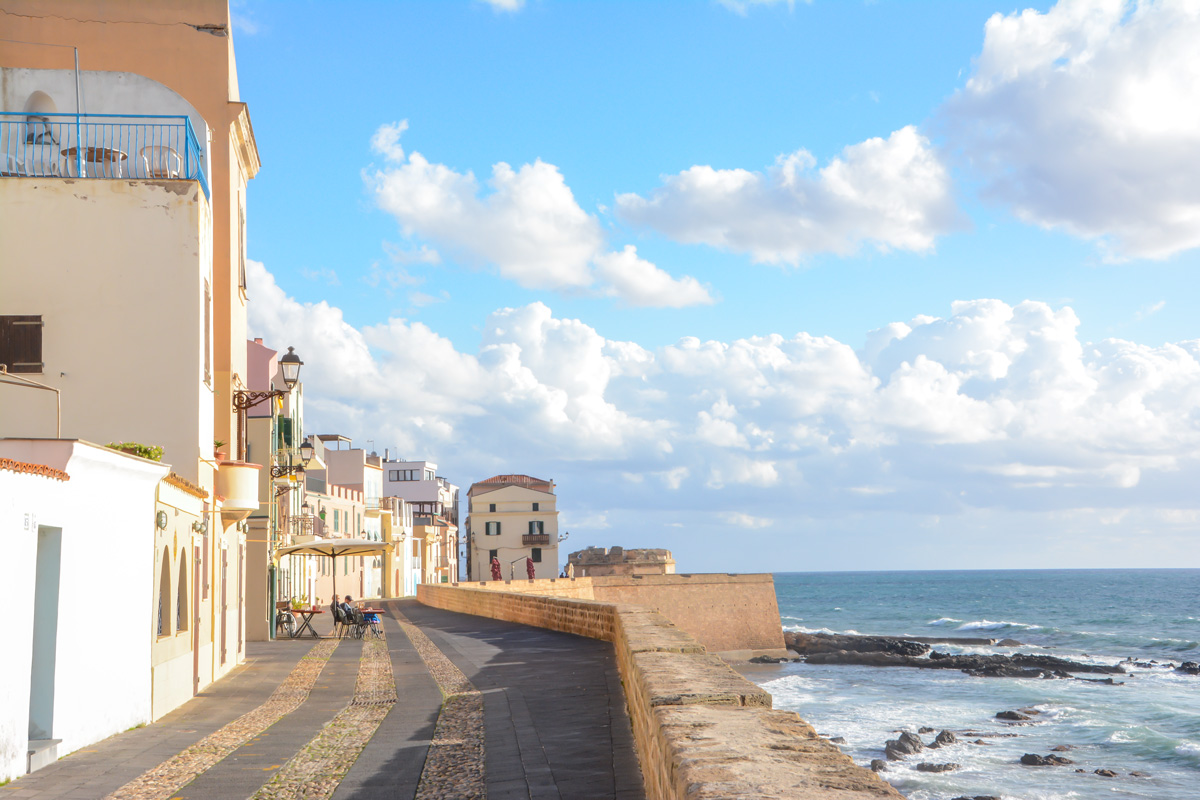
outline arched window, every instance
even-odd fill
[[[179,575],[177,588],[176,617],[176,631],[186,631],[189,627],[188,602],[188,578],[186,552],[180,556]]]
[[[170,586],[169,549],[164,549],[160,581],[158,609],[158,637],[171,635],[170,607],[171,591]]]

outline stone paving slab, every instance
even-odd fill
[[[442,701],[441,693],[421,658],[398,624],[390,616],[384,615],[382,621],[391,658],[398,700],[333,795],[333,800],[410,800],[415,797]]]
[[[350,702],[359,670],[361,642],[343,639],[328,661],[303,704],[172,795],[172,800],[209,800],[213,798],[247,798],[274,776],[279,769],[314,737],[328,721]]]
[[[312,647],[313,640],[279,642],[247,642],[247,661],[184,705],[166,715],[154,724],[122,733],[83,748],[36,772],[13,781],[0,789],[0,800],[15,798],[34,800],[98,800],[258,706],[274,691]]]
[[[639,800],[645,798],[612,644],[570,634],[430,608],[408,600],[398,602],[399,607],[465,674],[483,695],[486,736],[487,791],[489,800],[516,798],[543,798]]]

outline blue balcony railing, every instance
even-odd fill
[[[87,114],[40,114],[0,112],[0,176],[198,180],[207,198],[211,199],[202,160],[202,153],[189,116]]]

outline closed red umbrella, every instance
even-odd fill
[[[526,562],[526,566],[528,578],[532,581],[535,577],[535,567],[534,563],[531,558],[527,557]]]
[[[501,571],[501,566],[497,558],[493,558],[491,561],[491,571],[492,579],[499,582],[502,578]]]

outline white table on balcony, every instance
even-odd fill
[[[122,166],[128,157],[126,153],[118,149],[99,146],[91,146],[82,148],[82,157],[84,162],[89,165],[86,169],[88,174],[83,176],[114,178],[122,177]],[[79,148],[75,147],[63,148],[60,153],[66,158],[67,173],[74,176],[75,167]]]

